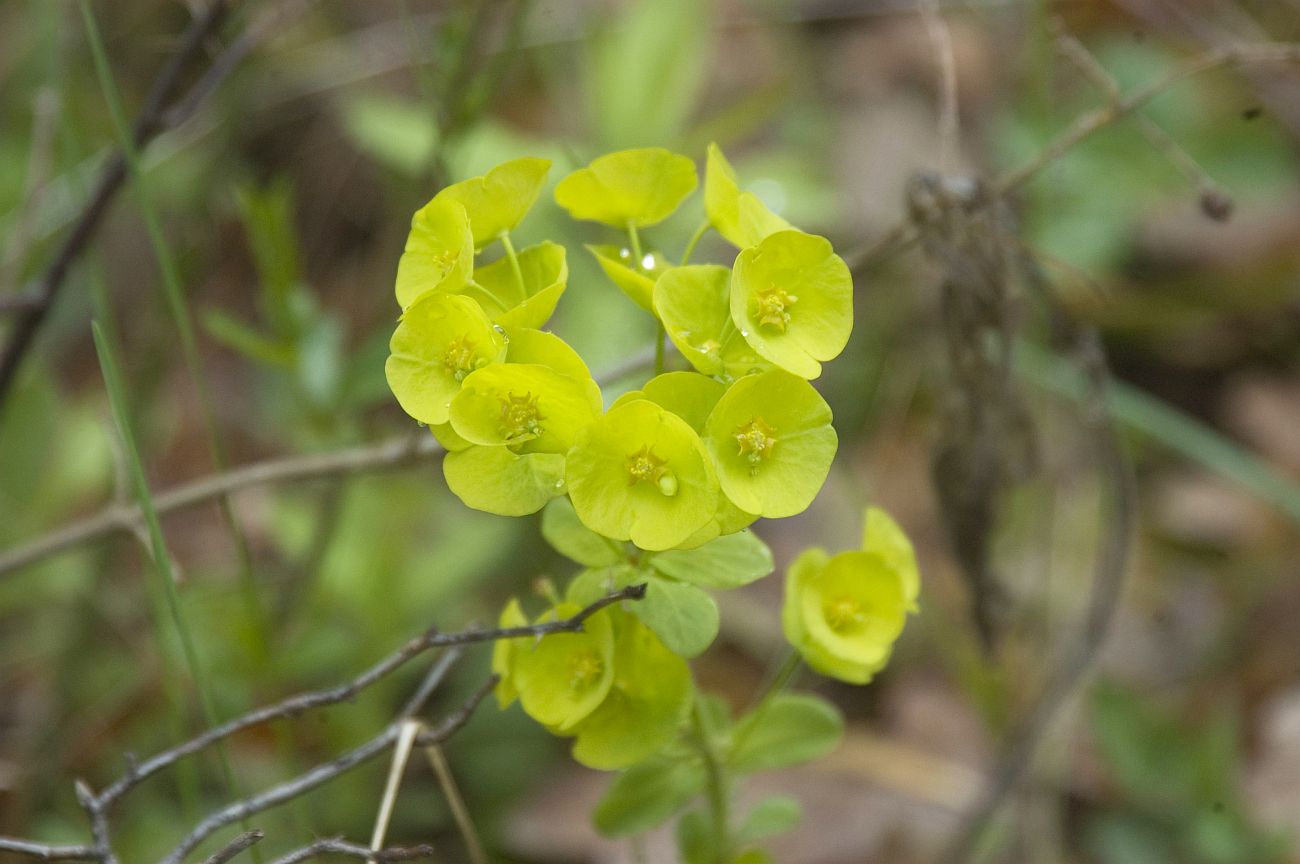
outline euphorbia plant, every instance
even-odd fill
[[[573,758],[593,768],[622,771],[595,812],[596,825],[611,836],[637,833],[681,813],[676,827],[682,858],[691,864],[747,864],[769,860],[756,843],[796,822],[798,806],[786,799],[766,800],[743,818],[732,812],[732,794],[743,775],[822,756],[837,742],[843,721],[829,702],[783,690],[800,662],[840,680],[864,685],[883,667],[916,601],[919,581],[912,546],[894,521],[877,507],[867,511],[862,547],[834,554],[809,548],[788,568],[781,626],[793,649],[768,689],[742,717],[695,687],[687,661],[707,649],[719,630],[719,613],[711,592],[739,587],[772,573],[772,553],[748,526],[759,518],[783,518],[805,511],[821,489],[838,446],[830,409],[811,382],[845,347],[852,325],[852,281],[847,267],[825,238],[798,231],[744,190],[720,149],[709,146],[704,191],[706,219],[677,260],[643,245],[640,230],[670,218],[699,185],[692,160],[656,147],[612,152],[569,174],[555,187],[555,201],[573,216],[624,234],[627,242],[587,246],[611,282],[657,319],[660,329],[655,375],[613,401],[604,398],[579,354],[545,327],[569,277],[565,248],[547,241],[517,252],[509,236],[539,197],[550,163],[526,157],[448,187],[417,212],[398,270],[396,297],[402,311],[385,371],[398,402],[445,445],[444,472],[449,488],[469,507],[512,517],[542,512],[542,535],[581,568],[561,592],[549,584],[537,602],[509,601],[500,617],[503,627],[565,617],[612,590],[644,583],[644,599],[608,607],[589,618],[583,632],[499,643],[493,659],[501,708],[515,703],[555,735],[574,738]],[[690,264],[697,242],[712,229],[738,250],[729,263]],[[664,337],[668,337],[691,369],[665,372]],[[477,259],[499,243],[502,253],[494,262]]]

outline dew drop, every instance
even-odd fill
[[[742,329],[740,332],[741,336],[745,338],[749,338],[749,331],[745,330]]]
[[[650,270],[654,268],[654,257],[650,254],[645,254],[641,260],[641,265],[643,269]]]
[[[625,259],[631,257],[631,253],[629,249],[625,248],[621,248],[619,251],[619,257]]]
[[[557,480],[554,485],[554,489],[564,489],[564,480]]]

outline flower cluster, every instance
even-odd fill
[[[608,607],[585,620],[583,632],[555,634],[526,643],[519,640],[497,642],[493,657],[493,670],[499,677],[497,700],[504,709],[517,698],[529,715],[558,736],[575,738],[572,753],[576,760],[590,767],[607,770],[623,768],[641,761],[671,742],[695,696],[689,669],[684,658],[666,648],[654,633],[635,616],[617,607]],[[555,603],[534,624],[570,617],[599,595],[583,595],[581,582],[575,582],[565,599]],[[502,628],[529,624],[517,600],[510,601],[499,620]]]
[[[625,150],[601,157],[559,181],[553,196],[576,219],[598,222],[627,232],[630,247],[588,246],[609,279],[656,319],[694,371],[664,372],[606,407],[585,363],[561,338],[542,330],[566,287],[568,274],[564,247],[547,241],[516,252],[509,234],[525,218],[545,183],[549,162],[531,157],[504,163],[485,175],[446,187],[416,214],[397,275],[396,296],[403,314],[391,341],[386,376],[402,408],[429,427],[448,451],[443,468],[449,488],[470,507],[503,515],[529,515],[566,493],[580,521],[598,534],[651,551],[693,547],[740,530],[757,518],[792,516],[808,507],[825,480],[838,443],[827,404],[808,382],[845,346],[852,326],[852,285],[848,268],[824,238],[795,230],[737,184],[734,172],[716,146],[709,147],[704,194],[708,225],[740,250],[732,267],[681,262],[674,267],[661,252],[641,250],[639,231],[667,219],[699,185],[692,160],[659,148]],[[499,242],[504,254],[489,264],[476,257]]]

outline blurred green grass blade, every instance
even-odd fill
[[[115,354],[98,321],[93,321],[92,335],[109,398],[112,414],[121,439],[131,482],[146,526],[156,574],[162,583],[162,593],[188,668],[198,694],[206,723],[210,726],[217,726],[218,718],[210,684],[202,667],[192,633],[186,620],[177,589],[174,570],[148,484],[130,421],[125,392]],[[223,745],[218,745],[227,784],[233,792],[234,786]]]
[[[225,471],[228,464],[217,428],[216,417],[210,390],[198,353],[194,330],[184,298],[176,259],[163,231],[146,176],[142,170],[132,131],[126,117],[97,22],[87,0],[80,0],[80,7],[96,71],[128,170],[128,174],[160,271],[168,306],[179,333],[184,360],[197,391],[210,451],[217,470]],[[234,516],[228,497],[222,496],[218,501],[223,520],[234,542],[239,562],[241,594],[250,623],[258,658],[265,665],[270,666],[269,625],[255,583],[248,543]]]
[[[1141,433],[1236,484],[1260,499],[1275,505],[1296,522],[1300,522],[1300,485],[1290,480],[1258,456],[1202,423],[1136,387],[1112,379],[1108,386],[1107,401],[1110,411],[1122,426]],[[1017,369],[1022,375],[1047,390],[1076,399],[1084,394],[1086,385],[1081,372],[1068,360],[1034,345],[1022,342],[1017,347]]]

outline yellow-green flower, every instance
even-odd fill
[[[584,428],[567,457],[566,479],[575,510],[585,525],[600,534],[619,540],[629,540],[642,549],[661,550],[676,546],[708,522],[717,510],[718,488],[713,469],[697,434],[685,421],[648,400],[634,400],[617,406]]]
[[[405,310],[427,293],[435,291],[458,293],[467,284],[474,267],[474,245],[468,215],[460,203],[450,199],[436,197],[414,214],[404,253],[399,260],[395,289],[397,302]]]
[[[652,297],[656,279],[672,267],[660,253],[652,251],[643,253],[641,261],[635,261],[632,251],[626,248],[607,244],[603,245],[587,245],[586,247],[611,281],[631,299],[647,311],[654,312]]]
[[[731,271],[719,265],[690,265],[671,269],[662,274],[654,284],[653,302],[654,310],[674,344],[695,369],[704,374],[733,379],[772,367],[750,345],[732,320],[730,311]]]
[[[919,588],[919,575],[912,545],[897,523],[883,510],[874,506],[865,513],[863,549],[831,555],[817,547],[803,552],[787,570],[782,620],[786,638],[815,670],[850,683],[866,683],[887,661],[909,613],[917,611],[916,599]]]
[[[592,714],[605,700],[614,682],[615,662],[615,642],[611,611],[607,609],[588,617],[584,623],[582,632],[548,634],[529,643],[511,645],[506,656],[512,684],[526,713],[558,734],[568,732]],[[569,618],[581,610],[576,604],[562,603],[538,619],[538,623]]]
[[[544,183],[551,163],[547,160],[533,157],[525,157],[500,164],[483,176],[471,178],[451,185],[440,191],[434,199],[458,202],[467,213],[475,249],[481,249],[515,228],[531,208]]]
[[[651,226],[667,218],[698,185],[694,163],[688,158],[661,148],[643,148],[618,151],[600,157],[565,177],[555,188],[555,201],[576,219],[598,222],[620,228]]]
[[[462,288],[462,292],[477,301],[494,323],[507,327],[540,328],[549,320],[567,285],[568,271],[565,248],[548,240],[521,250],[517,255],[518,275],[508,256],[474,270],[472,280]]]
[[[832,359],[842,351],[851,333],[853,316],[852,279],[847,266],[825,238],[791,230],[770,234],[756,246],[745,249],[737,257],[732,275],[730,309],[734,324],[757,353],[778,366],[806,379],[819,377],[822,362]]]
[[[808,382],[779,368],[741,378],[731,386],[714,407],[705,426],[704,443],[712,457],[723,492],[740,510],[770,518],[792,516],[806,509],[822,487],[837,449],[837,436],[831,424],[832,416],[829,406]]]
[[[473,300],[459,295],[438,292],[426,296],[405,311],[390,341],[390,354],[385,366],[386,377],[392,391],[405,411],[417,420],[430,425],[448,422],[451,401],[471,373],[502,359],[505,352],[505,339]]]
[[[491,671],[498,677],[495,692],[499,707],[504,709],[514,702],[518,695],[514,677],[514,651],[519,641],[512,639],[499,639],[493,645],[491,664]],[[503,629],[526,626],[529,622],[517,599],[512,597],[503,609],[498,621],[498,628]]]

